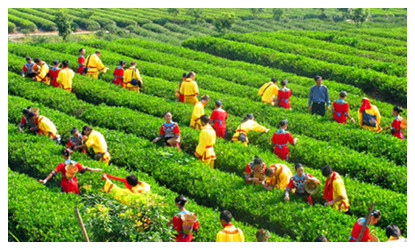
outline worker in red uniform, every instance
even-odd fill
[[[340,99],[336,101],[333,102],[332,109],[333,119],[339,123],[343,123],[346,124],[347,122],[347,118],[349,118],[354,124],[355,122],[355,121],[351,116],[349,113],[349,105],[345,100],[347,93],[346,91],[341,91],[339,97],[340,95]]]
[[[289,98],[291,97],[291,90],[286,87],[288,83],[288,80],[282,80],[281,83],[282,88],[278,90],[277,104],[279,107],[283,107],[285,109],[291,109],[290,102]]]
[[[215,110],[213,110],[210,118],[213,122],[213,127],[215,130],[217,138],[218,137],[220,137],[225,138],[226,126],[226,120],[228,116],[228,113],[224,110],[222,108],[223,103],[219,100],[218,99],[215,103]]]
[[[391,131],[392,135],[400,139],[405,139],[405,138],[402,127],[401,125],[404,120],[404,118],[399,115],[399,114],[404,110],[400,107],[395,106],[393,109],[393,116],[395,116],[394,120],[392,122],[391,126],[385,128],[386,130],[391,129]]]
[[[293,138],[290,132],[286,131],[288,127],[288,120],[284,120],[280,121],[279,126],[279,130],[278,130],[274,133],[272,138],[271,141],[272,145],[274,148],[274,153],[281,159],[287,161],[289,160],[289,152],[288,143],[293,144],[291,145],[295,146],[298,140],[298,138]]]
[[[55,87],[59,87],[59,83],[57,81],[58,76],[61,69],[59,68],[60,64],[61,63],[57,60],[55,60],[54,62],[53,60],[53,66],[50,68],[49,72],[50,80],[50,84]]]
[[[26,62],[23,67],[21,73],[23,77],[33,78],[37,75],[36,74],[33,69],[33,68],[35,65],[35,63],[33,62],[31,57],[26,57]]]
[[[184,81],[186,81],[187,75],[187,73],[183,73],[182,77],[182,81],[179,85],[179,89],[176,89],[176,97],[180,98],[179,99],[179,103],[180,102],[184,103],[184,95],[180,93],[180,89]]]
[[[77,73],[82,74],[84,74],[84,71],[83,73],[85,66],[85,59],[84,54],[85,56],[86,52],[84,48],[81,48],[79,51],[80,55],[79,53],[78,62],[78,66]]]
[[[74,151],[74,147],[82,145],[87,140],[87,136],[83,135],[80,134],[78,130],[74,127],[73,127],[70,133],[73,135],[68,139],[67,146],[69,148]],[[84,149],[80,149],[78,150],[86,154],[86,150],[84,147]]]
[[[44,180],[39,180],[40,183],[46,184],[48,180],[55,176],[60,172],[62,174],[61,187],[63,192],[79,194],[79,191],[77,179],[75,175],[78,172],[83,173],[86,171],[102,171],[101,169],[97,169],[86,167],[70,159],[71,157],[72,151],[66,148],[62,150],[62,154],[65,160],[64,162],[59,164]]]
[[[187,199],[181,195],[175,198],[176,207],[179,209],[179,213],[170,220],[168,224],[172,226],[177,232],[175,239],[178,242],[191,242],[193,239],[193,230],[196,234],[199,229],[199,223],[197,219],[195,214],[185,209],[185,204],[187,203]]]
[[[124,87],[123,79],[124,75],[124,68],[126,65],[126,61],[122,60],[121,62],[120,60],[120,65],[118,65],[115,69],[113,74],[114,76],[113,83],[119,86],[121,84],[122,87]]]
[[[376,236],[371,235],[369,229],[369,225],[374,225],[379,221],[381,217],[380,212],[379,210],[373,210],[371,213],[371,217],[370,217],[368,225],[364,230],[363,236],[361,240],[361,242],[365,242],[376,241]],[[365,222],[366,219],[362,217],[358,219],[354,225],[350,238],[349,242],[357,242],[361,231]]]
[[[28,107],[22,111],[23,115],[21,121],[19,125],[19,131],[22,132],[23,132],[23,128],[27,126],[27,128],[31,133],[40,135],[43,132],[39,129],[38,124],[38,120],[29,119],[29,114],[30,112],[34,112],[32,108],[30,107]],[[37,110],[39,109],[35,108],[37,112]]]

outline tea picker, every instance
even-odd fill
[[[407,122],[404,118],[400,116],[400,114],[403,110],[401,107],[395,106],[393,109],[392,113],[395,117],[393,121],[392,122],[390,127],[386,127],[385,130],[391,130],[392,135],[400,139],[405,139],[405,137],[403,131],[404,130],[407,128]]]
[[[177,232],[175,239],[178,242],[191,242],[193,239],[193,230],[196,234],[199,229],[199,223],[197,219],[195,214],[185,209],[185,204],[187,203],[187,199],[183,196],[179,195],[181,196],[176,197],[175,200],[176,207],[179,209],[179,213],[172,218],[167,224],[172,226]]]
[[[290,200],[289,193],[291,191],[297,195],[307,200],[310,205],[314,205],[312,200],[311,195],[317,193],[319,187],[320,181],[316,178],[311,175],[304,172],[304,169],[301,163],[296,163],[295,168],[296,174],[291,178],[289,183],[286,188],[284,200],[288,201]]]
[[[78,182],[77,180],[76,173],[83,173],[87,171],[102,171],[101,169],[97,169],[86,167],[72,160],[71,159],[72,150],[66,148],[62,150],[62,155],[65,161],[61,163],[43,180],[40,179],[39,182],[45,184],[53,177],[57,175],[57,173],[62,173],[61,185],[62,192],[79,194]]]
[[[288,121],[289,120],[285,119],[279,122],[279,129],[275,132],[274,133],[272,138],[271,139],[271,143],[274,148],[274,154],[276,155],[282,160],[288,161],[289,159],[289,150],[288,143],[293,144],[291,145],[295,146],[298,140],[298,138],[293,138],[290,132],[286,131],[288,127]]]
[[[237,127],[236,132],[233,136],[232,139],[233,142],[241,143],[246,146],[247,146],[249,142],[248,138],[248,134],[250,130],[258,132],[266,133],[270,130],[258,124],[255,120],[255,119],[254,115],[250,113],[251,114],[247,114],[241,122],[239,126]]]

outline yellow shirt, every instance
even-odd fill
[[[266,132],[267,129],[264,127],[258,124],[256,121],[252,120],[249,120],[243,123],[238,126],[235,134],[233,135],[232,140],[233,141],[235,142],[238,141],[238,137],[241,131],[243,134],[248,135],[248,132],[252,130],[254,131],[261,132]],[[247,137],[247,141],[248,143],[248,139]]]
[[[49,86],[49,77],[46,75],[49,73],[49,69],[48,65],[44,62],[40,65],[40,70],[38,74],[36,76],[36,81],[43,81],[47,83]]]
[[[139,70],[135,67],[130,67],[124,71],[124,75],[123,79],[124,83],[129,83],[133,80],[131,79],[140,80],[141,80],[141,78]]]
[[[38,128],[41,130],[43,134],[49,136],[49,135],[53,138],[55,138],[57,131],[56,127],[49,119],[44,116],[39,116],[38,121]]]
[[[85,143],[88,148],[92,146],[93,149],[96,155],[98,153],[103,153],[107,152],[107,145],[105,139],[101,133],[94,130],[92,130],[86,142]]]
[[[201,124],[200,117],[205,114],[204,111],[204,106],[202,102],[198,102],[194,107],[191,118],[190,125],[193,128],[199,130],[201,129]]]
[[[195,154],[200,160],[205,161],[211,160],[216,158],[216,156],[213,147],[216,142],[216,134],[215,130],[210,126],[212,125],[207,124],[207,125],[201,128],[198,145],[197,145]]]
[[[292,173],[289,167],[283,164],[273,164],[269,166],[271,167],[269,168],[275,168],[275,173],[273,176],[269,177],[266,178],[266,182],[267,184],[280,189],[285,190],[285,189],[289,182],[291,177],[292,177]]]
[[[135,186],[131,188],[132,190],[125,188],[121,188],[114,184],[111,180],[107,179],[104,187],[104,191],[108,193],[112,192],[111,193],[115,196],[113,197],[118,200],[127,205],[131,204],[132,200],[137,197],[136,194],[138,194],[151,191],[150,190],[150,185],[144,182],[140,182]]]
[[[71,69],[67,68],[63,68],[59,73],[57,80],[58,84],[59,82],[61,87],[62,88],[66,90],[71,90],[72,88],[72,80],[74,76],[74,72]]]
[[[180,93],[185,96],[197,96],[199,93],[198,86],[196,82],[189,78],[187,78],[182,84],[180,88]]]
[[[271,84],[263,93],[262,97],[262,101],[270,104],[272,103],[274,96],[278,94],[278,90],[279,90],[278,86],[275,84]]]
[[[229,224],[225,226],[224,229],[219,232],[216,237],[216,242],[244,242],[245,240],[243,232],[238,228],[237,228],[231,224]]]
[[[95,73],[99,71],[97,70],[103,71],[101,72],[106,72],[106,68],[99,57],[95,54],[94,54],[87,56],[85,63],[88,68],[89,68],[87,73]],[[88,60],[89,58],[89,62]]]
[[[339,201],[335,203],[331,206],[337,210],[340,210],[345,212],[347,211],[349,206],[350,206],[349,202],[344,183],[341,177],[339,175],[333,182],[333,200],[339,197],[341,197],[343,198]]]
[[[366,125],[362,125],[363,120],[363,116],[362,111],[361,113],[359,109],[358,112],[358,120],[361,127],[366,129],[378,132],[379,132],[383,129],[380,127],[381,117],[381,116],[378,109],[375,105],[371,104],[371,109],[367,109],[364,111],[368,114],[376,117],[376,122],[377,126],[375,127],[368,126]]]

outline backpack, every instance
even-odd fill
[[[376,118],[377,117],[366,113],[365,110],[362,113],[362,124],[365,125],[372,127],[377,127]]]

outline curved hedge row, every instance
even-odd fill
[[[9,8],[7,12],[15,16],[23,19],[27,19],[36,24],[37,28],[41,30],[48,31],[53,31],[57,30],[57,27],[55,23],[49,20],[32,14],[24,13],[21,12],[17,10]]]
[[[151,140],[157,136],[158,129],[163,119],[135,112],[125,108],[108,107],[104,104],[95,107],[63,93],[58,89],[53,89],[51,94],[47,86],[41,87],[37,84],[26,81],[19,84],[11,76],[10,81],[10,88],[12,93],[19,93],[28,98],[40,101],[45,104],[99,126],[120,130]],[[159,100],[152,101],[150,97],[142,97],[122,89],[117,90],[115,85],[104,86],[98,83],[93,84],[86,81],[80,83],[73,89],[77,96],[94,104],[106,103],[118,106],[127,106],[141,111],[143,109],[150,113],[159,117],[167,110],[173,112],[175,121],[183,122],[182,115],[191,113],[191,107],[185,104],[177,105]],[[382,223],[398,223],[404,231],[406,227],[406,195],[401,194],[347,178],[346,180],[347,188],[352,206],[351,210],[354,215],[364,216],[368,200],[376,200],[376,202],[389,217],[382,221],[381,225],[388,225]],[[218,169],[233,173],[243,177],[245,164],[251,160],[253,155],[259,155],[268,163],[276,161],[281,162],[273,153],[251,145],[248,149],[238,144],[225,143],[222,139],[215,146],[218,159],[215,165]],[[183,138],[182,150],[192,155],[197,144],[198,132],[186,126],[180,125]],[[317,152],[311,156],[318,165],[315,169],[306,168],[306,171],[323,180],[320,170],[321,166],[328,163],[317,159],[321,153]],[[365,169],[359,171],[367,171],[371,176],[375,173],[381,173],[381,178],[385,178],[385,171],[377,169],[371,170]],[[315,196],[315,202],[323,202],[321,189],[319,194]],[[332,164],[337,171],[342,170],[342,165]],[[305,147],[304,151],[311,152],[316,150]],[[113,122],[122,118],[122,124]],[[394,197],[394,204],[390,203],[390,197]],[[329,150],[321,149],[329,154]],[[66,103],[70,103],[70,107],[67,107]],[[299,147],[303,147],[302,143]]]
[[[341,54],[323,49],[314,49],[301,45],[282,41],[277,38],[276,39],[266,38],[251,34],[234,34],[226,34],[223,38],[234,41],[245,42],[255,45],[273,49],[285,53],[300,55],[306,57],[324,61],[336,64],[350,66],[356,68],[370,69],[390,75],[401,77],[406,77],[407,68],[392,63],[380,62],[375,60]]]
[[[34,23],[30,21],[16,16],[11,14],[8,14],[8,21],[9,21],[15,24],[21,30],[26,29],[30,31],[31,32],[35,31],[37,28],[37,27]]]
[[[299,36],[305,36],[310,37],[316,39],[327,41],[339,44],[347,45],[353,47],[364,50],[375,51],[386,54],[391,54],[403,57],[407,57],[407,47],[400,47],[390,46],[374,42],[365,41],[356,37],[351,37],[339,35],[334,32],[329,32],[325,31],[323,32],[315,31],[311,32],[303,31],[283,31],[285,32]]]
[[[8,22],[8,33],[12,33],[15,32],[16,28],[16,25],[13,23],[9,21]]]
[[[76,16],[72,14],[70,9],[68,9],[69,15],[73,20],[74,23],[81,29],[91,31],[95,31],[101,28],[100,24],[94,20],[88,19],[81,17]],[[57,9],[43,8],[37,10],[47,13],[54,16],[56,15]]]
[[[276,32],[271,32],[257,33],[255,34],[264,37],[272,37],[281,40],[293,43],[300,44],[313,48],[322,49],[348,55],[351,55],[364,58],[368,58],[379,61],[396,63],[403,66],[407,66],[407,62],[406,58],[401,57],[394,55],[390,55],[386,56],[381,53],[373,51],[363,51],[359,49],[345,45],[314,39],[304,36],[296,36],[295,34],[291,34],[284,31],[280,31]]]
[[[31,135],[21,134],[10,136],[9,147],[9,155],[10,163],[16,166],[17,170],[39,178],[44,178],[58,162],[63,161],[58,152],[60,147],[46,138],[35,138]],[[88,156],[81,154],[75,154],[74,159],[81,162],[85,166],[104,169],[102,170],[115,176],[126,176],[133,172],[137,176],[139,180],[145,181],[151,185],[152,194],[159,195],[164,198],[166,203],[158,212],[161,216],[153,214],[152,221],[157,221],[159,227],[163,227],[155,231],[144,233],[147,235],[142,235],[138,232],[134,235],[120,235],[124,238],[118,238],[117,241],[131,241],[133,236],[137,240],[138,236],[141,241],[148,236],[152,236],[152,241],[156,241],[162,239],[166,240],[165,231],[168,231],[165,225],[169,216],[175,215],[177,209],[174,204],[174,200],[179,194],[159,185],[153,178],[143,172],[127,170],[118,167],[112,164],[108,166],[92,160]],[[187,209],[196,213],[202,228],[195,236],[194,241],[203,242],[214,241],[216,233],[220,230],[219,216],[219,212],[196,204],[192,199],[188,199]],[[100,195],[104,183],[100,179],[100,174],[87,173],[84,175],[78,175],[79,183],[81,190],[87,195],[91,194]],[[235,225],[241,228],[245,234],[247,241],[255,241],[255,234],[257,229],[240,222],[235,221]],[[270,241],[278,242],[290,240],[271,233]],[[108,241],[100,235],[90,235],[93,241]],[[59,186],[59,176],[49,182],[48,186]],[[131,140],[125,135],[121,138]],[[14,125],[11,129],[18,130]],[[70,210],[73,214],[73,205]],[[46,238],[41,239],[43,241],[48,241]],[[88,222],[83,217],[86,225]],[[75,227],[79,228],[76,221]],[[26,146],[30,143],[30,147]],[[50,196],[57,196],[55,194]],[[50,166],[49,168],[44,166]]]
[[[140,145],[145,146],[152,143],[130,135],[128,140],[122,140],[122,133],[100,129],[106,138],[113,156],[113,163],[122,166],[127,166],[148,172],[162,184],[182,194],[191,196],[200,204],[231,210],[235,218],[254,224],[260,225],[281,235],[287,234],[294,239],[301,241],[310,241],[327,229],[327,236],[333,241],[347,241],[352,227],[356,219],[320,205],[310,206],[302,201],[295,198],[289,203],[282,201],[282,190],[273,190],[272,195],[259,186],[247,185],[242,178],[222,172],[208,168],[198,161],[190,161],[189,157],[173,149],[161,149],[153,147],[153,151],[148,147],[142,149],[135,146]],[[71,122],[72,118],[67,115],[67,119],[56,119],[48,108],[42,108],[42,112],[56,122],[57,127],[72,127],[75,123]],[[8,102],[16,106],[39,105],[28,102],[21,98],[11,97]],[[14,116],[13,111],[18,113],[20,109],[9,110],[9,115]],[[14,122],[18,122],[19,117],[15,115]],[[381,239],[385,239],[382,233],[378,233]],[[210,185],[205,185],[206,180],[210,180]],[[151,163],[146,159],[152,158]],[[192,186],[197,188],[187,188]],[[374,229],[379,232],[379,228]],[[119,144],[121,140],[123,145]]]
[[[271,49],[263,48],[246,43],[234,42],[218,38],[208,37],[194,38],[184,41],[183,46],[197,50],[208,52],[212,54],[235,60],[242,60],[267,66],[270,66],[301,75],[311,77],[315,76],[316,72],[328,78],[347,83],[361,88],[366,91],[376,90],[382,93],[382,98],[387,98],[402,105],[406,106],[407,90],[407,84],[406,79],[387,75],[371,70],[357,69],[347,66],[337,65],[293,55],[288,55]]]

